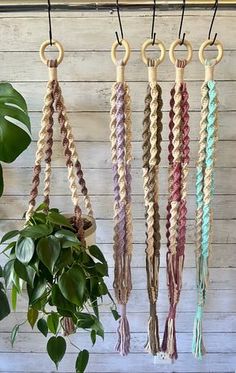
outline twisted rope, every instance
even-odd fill
[[[202,322],[203,310],[206,300],[206,292],[208,284],[209,275],[208,262],[210,252],[212,221],[212,201],[214,189],[214,168],[216,143],[218,139],[218,131],[217,108],[218,103],[215,82],[211,80],[204,83],[202,89],[202,106],[200,127],[199,156],[197,166],[196,191],[197,204],[196,219],[196,228],[197,232],[196,245],[197,288],[198,292],[198,302],[194,325],[192,348],[192,352],[196,358],[201,359],[206,351],[204,345],[202,333]],[[206,61],[206,66],[209,66],[208,61]]]
[[[110,128],[111,154],[113,175],[114,197],[114,227],[113,246],[115,266],[114,271],[114,281],[113,285],[117,301],[121,306],[121,317],[119,321],[118,334],[118,341],[115,349],[122,355],[128,355],[130,348],[130,332],[128,320],[126,314],[126,307],[132,287],[131,274],[132,240],[133,242],[132,231],[131,191],[131,169],[132,151],[131,140],[132,136],[131,127],[131,113],[129,87],[125,82],[119,82],[112,85],[111,104],[111,109],[110,113],[111,117]]]
[[[162,117],[162,108],[163,104],[161,95],[162,95],[161,88],[153,78],[148,84],[145,100],[145,104],[143,126],[143,142],[142,146],[143,150],[143,181],[146,227],[146,263],[147,285],[150,307],[150,314],[148,324],[148,333],[146,346],[146,350],[155,356],[160,351],[159,329],[156,305],[158,296],[160,256],[160,222],[158,198],[159,198],[159,187],[158,182],[161,147]],[[153,70],[151,76],[156,77],[156,68],[152,60],[148,60],[148,68]]]
[[[52,120],[53,114],[53,81],[49,81],[47,85],[46,92],[44,99],[44,106],[42,112],[43,113],[41,123],[41,127],[39,133],[39,138],[37,142],[36,154],[35,159],[35,164],[33,172],[32,187],[30,194],[29,206],[26,215],[26,220],[29,220],[34,210],[36,203],[36,199],[38,195],[38,189],[40,182],[41,165],[44,155],[47,133],[47,127],[48,123],[52,124],[53,118]],[[44,192],[47,193],[47,190]],[[46,180],[47,182],[47,177]]]
[[[162,351],[166,353],[171,359],[178,359],[175,323],[177,305],[179,301],[182,285],[182,277],[186,236],[187,199],[187,185],[189,158],[189,144],[190,140],[189,135],[189,113],[188,94],[186,84],[181,82],[176,82],[171,91],[170,109],[169,118],[170,116],[169,131],[169,144],[168,148],[169,152],[168,161],[169,159],[169,196],[167,208],[167,222],[166,226],[167,230],[167,253],[166,257],[167,263],[167,280],[170,308],[166,321],[162,345]],[[186,61],[177,61],[176,68],[184,69],[186,65]]]

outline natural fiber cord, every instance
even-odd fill
[[[169,154],[168,158],[169,162],[169,175],[168,180],[169,186],[168,190],[169,194],[167,209],[167,222],[166,226],[167,248],[167,282],[169,294],[169,301],[170,305],[169,312],[166,322],[162,344],[162,350],[170,359],[178,359],[176,336],[176,331],[175,322],[177,305],[179,301],[182,285],[182,276],[184,261],[185,242],[186,240],[187,190],[188,169],[189,161],[189,113],[188,94],[186,84],[183,80],[184,69],[187,64],[187,61],[176,60],[176,81],[175,85],[171,91],[169,132],[169,147],[168,145]],[[177,79],[180,75],[182,77],[181,82]]]
[[[202,101],[200,128],[199,148],[197,165],[196,186],[196,200],[197,204],[196,215],[196,257],[197,279],[198,301],[196,314],[194,324],[192,351],[196,358],[201,359],[206,351],[204,345],[202,331],[202,325],[203,309],[206,302],[206,294],[209,276],[208,262],[210,253],[212,221],[212,201],[214,189],[214,174],[215,152],[216,148],[218,123],[217,122],[217,109],[218,103],[215,83],[212,79],[204,82],[201,89]],[[206,61],[205,62],[206,70],[210,67],[214,68],[215,61]]]
[[[146,346],[147,351],[154,355],[160,352],[159,329],[157,311],[156,307],[158,295],[160,256],[160,231],[159,200],[159,169],[161,149],[162,115],[162,92],[160,87],[156,80],[156,73],[157,67],[154,60],[148,60],[149,77],[152,77],[147,86],[147,91],[145,99],[145,104],[143,126],[143,181],[145,209],[146,227],[146,259],[147,287],[150,306],[148,326],[148,336]]]
[[[122,355],[127,355],[130,350],[130,330],[128,320],[126,314],[126,307],[132,287],[131,274],[132,240],[133,242],[132,231],[131,191],[131,167],[132,153],[131,140],[132,136],[131,129],[131,116],[129,86],[123,81],[118,81],[112,86],[111,103],[111,114],[110,130],[111,152],[113,176],[114,194],[114,229],[113,244],[115,268],[114,269],[114,289],[116,298],[121,307],[121,316],[119,321],[118,334],[118,341],[115,349]],[[123,61],[117,61],[117,71],[122,72],[124,68]]]

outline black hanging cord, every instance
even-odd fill
[[[183,22],[185,11],[186,4],[186,0],[183,0],[182,12],[181,19],[180,23],[179,30],[178,38],[181,39],[181,35],[182,31]],[[185,39],[185,35],[187,34],[183,33],[182,39],[180,43],[180,45],[183,45]]]
[[[49,29],[49,37],[51,47],[52,45],[52,39],[53,41],[52,34],[52,29],[51,14],[51,4],[50,0],[48,0],[48,13]]]
[[[124,39],[123,29],[121,19],[120,13],[120,9],[118,0],[116,0],[116,6],[118,18],[120,31],[121,36],[121,40]],[[117,30],[115,33],[116,34],[117,42],[120,44],[118,45],[122,45],[122,44],[119,38]]]
[[[155,44],[156,34],[154,31],[155,22],[156,10],[156,0],[154,0],[153,9],[152,27],[151,28],[151,37],[150,37],[153,41],[152,40],[152,45],[154,45]]]
[[[211,40],[211,34],[212,30],[216,15],[218,8],[218,0],[216,0],[214,6],[214,12],[212,20],[210,26],[208,36],[208,40]],[[211,46],[214,45],[215,42],[217,37],[217,33],[215,33],[215,35],[211,44],[210,44]]]

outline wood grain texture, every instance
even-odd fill
[[[225,56],[222,62],[216,69],[220,102],[219,125],[219,141],[217,153],[214,207],[214,223],[212,253],[210,261],[210,281],[204,321],[204,329],[208,354],[200,363],[191,356],[191,337],[196,301],[194,245],[195,235],[195,166],[199,133],[200,107],[200,88],[204,73],[203,67],[198,63],[197,52],[200,44],[206,37],[209,24],[209,12],[199,11],[196,23],[196,13],[189,9],[184,20],[185,37],[193,43],[194,54],[192,63],[187,67],[186,72],[190,96],[191,164],[189,181],[187,242],[182,294],[178,308],[177,322],[179,358],[174,365],[154,365],[151,357],[144,353],[143,346],[146,340],[146,330],[148,318],[145,265],[145,233],[141,159],[142,122],[147,72],[140,59],[140,45],[150,35],[151,12],[121,12],[124,29],[133,51],[126,72],[126,79],[130,81],[133,116],[133,146],[134,150],[133,175],[134,254],[132,263],[133,285],[128,311],[132,333],[132,353],[125,359],[114,353],[115,335],[117,324],[110,315],[110,302],[107,298],[101,309],[101,317],[106,329],[105,342],[100,341],[93,349],[84,331],[73,337],[83,349],[86,345],[92,352],[87,373],[152,373],[156,372],[205,373],[233,373],[236,368],[236,161],[235,153],[236,81],[235,59],[236,55],[236,34],[234,12],[219,11],[215,23],[219,38],[225,45]],[[66,14],[60,12],[53,14],[54,37],[63,43],[66,52],[64,61],[58,70],[70,118],[97,219],[97,242],[108,259],[110,277],[107,282],[112,287],[114,265],[112,255],[113,210],[112,183],[109,136],[109,117],[111,84],[115,78],[115,70],[110,58],[110,48],[117,25],[116,15],[103,12],[74,12]],[[1,68],[0,79],[13,81],[15,86],[26,97],[30,111],[33,143],[25,153],[12,165],[4,164],[5,194],[0,200],[0,236],[10,229],[21,228],[24,222],[21,218],[27,206],[35,148],[41,117],[41,112],[48,71],[39,59],[38,50],[41,43],[47,36],[48,21],[44,12],[36,13],[31,12],[18,14],[0,14],[0,58]],[[4,322],[0,322],[0,373],[42,373],[55,372],[55,368],[45,353],[45,339],[36,331],[32,331],[26,324],[22,326],[14,349],[10,347],[9,334],[14,324],[24,319],[28,307],[24,290],[17,312],[10,315]],[[167,190],[167,156],[169,91],[173,84],[174,70],[167,57],[157,73],[162,86],[164,102],[162,160],[160,172],[160,205],[162,242],[161,251],[160,290],[158,305],[161,334],[168,309],[168,298],[165,275],[165,256],[166,250],[165,225]],[[56,124],[53,169],[52,206],[56,206],[66,213],[72,210],[64,161],[61,154],[60,135]],[[158,36],[165,42],[167,49],[176,36],[180,13],[167,11],[158,13]],[[70,346],[67,355],[59,368],[59,372],[74,373],[75,350]],[[6,259],[1,255],[0,265],[4,265]],[[156,56],[156,50],[150,52],[150,56]],[[208,57],[214,56],[215,51],[210,51]],[[184,57],[183,52],[179,51],[179,57]]]

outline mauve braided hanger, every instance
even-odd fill
[[[167,281],[169,296],[169,312],[166,321],[162,344],[162,351],[171,359],[178,359],[176,336],[176,331],[175,322],[177,305],[179,301],[182,285],[182,276],[185,252],[186,230],[187,206],[187,185],[189,158],[189,140],[189,113],[188,94],[186,84],[183,80],[184,72],[184,68],[191,59],[192,55],[192,49],[190,44],[185,39],[184,43],[187,47],[188,51],[188,60],[176,60],[173,56],[174,48],[180,43],[179,39],[172,44],[170,51],[170,55],[171,61],[176,65],[176,82],[171,91],[169,119],[169,144],[168,148],[169,172],[168,182],[169,186],[168,190],[169,194],[167,209],[166,235],[167,239],[167,253],[166,257],[167,265]]]

